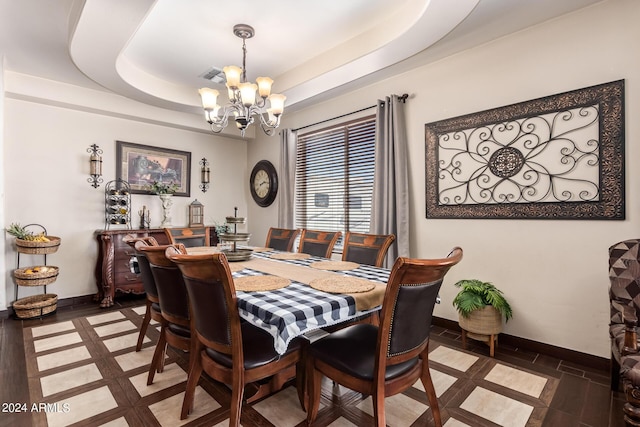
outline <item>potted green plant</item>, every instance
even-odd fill
[[[507,321],[513,317],[512,309],[502,292],[491,283],[475,279],[459,280],[455,285],[461,289],[452,302],[459,314],[459,324],[462,330],[463,347],[466,343],[466,337],[490,343],[490,355],[493,356],[495,343],[498,335],[502,330],[502,320]]]

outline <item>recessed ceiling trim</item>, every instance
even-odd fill
[[[425,49],[445,35],[468,15],[480,0],[457,0],[453,6],[451,0],[414,0],[391,16],[395,20],[385,22],[386,28],[376,27],[319,57],[335,55],[340,61],[330,69],[315,66],[315,72],[302,72],[303,68],[297,69],[292,73],[276,79],[276,89],[287,96],[287,105],[289,106],[398,62]],[[70,42],[70,53],[76,66],[90,78],[105,87],[121,95],[157,106],[200,114],[200,107],[196,89],[164,80],[154,75],[152,71],[140,69],[122,53],[156,3],[156,0],[139,0],[135,2],[109,2],[108,6],[98,2],[85,2]],[[297,72],[297,77],[290,77]]]
[[[291,87],[277,88],[287,95],[287,104],[292,105],[392,65],[424,50],[438,41],[465,19],[478,4],[479,0],[457,0],[454,5],[450,0],[430,0],[422,15],[398,37],[379,48],[350,62]]]

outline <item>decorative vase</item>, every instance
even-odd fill
[[[160,194],[159,197],[161,201],[162,207],[162,221],[159,227],[163,228],[171,226],[171,214],[172,198],[173,194]]]

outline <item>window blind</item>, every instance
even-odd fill
[[[295,217],[296,227],[332,231],[353,231],[365,233],[369,231],[374,172],[375,116],[369,116],[362,119],[303,134],[298,136],[295,185],[296,190]]]

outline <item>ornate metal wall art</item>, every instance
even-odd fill
[[[624,80],[612,82],[445,120],[425,125],[426,145],[426,218],[579,219],[625,219],[624,186]]]

